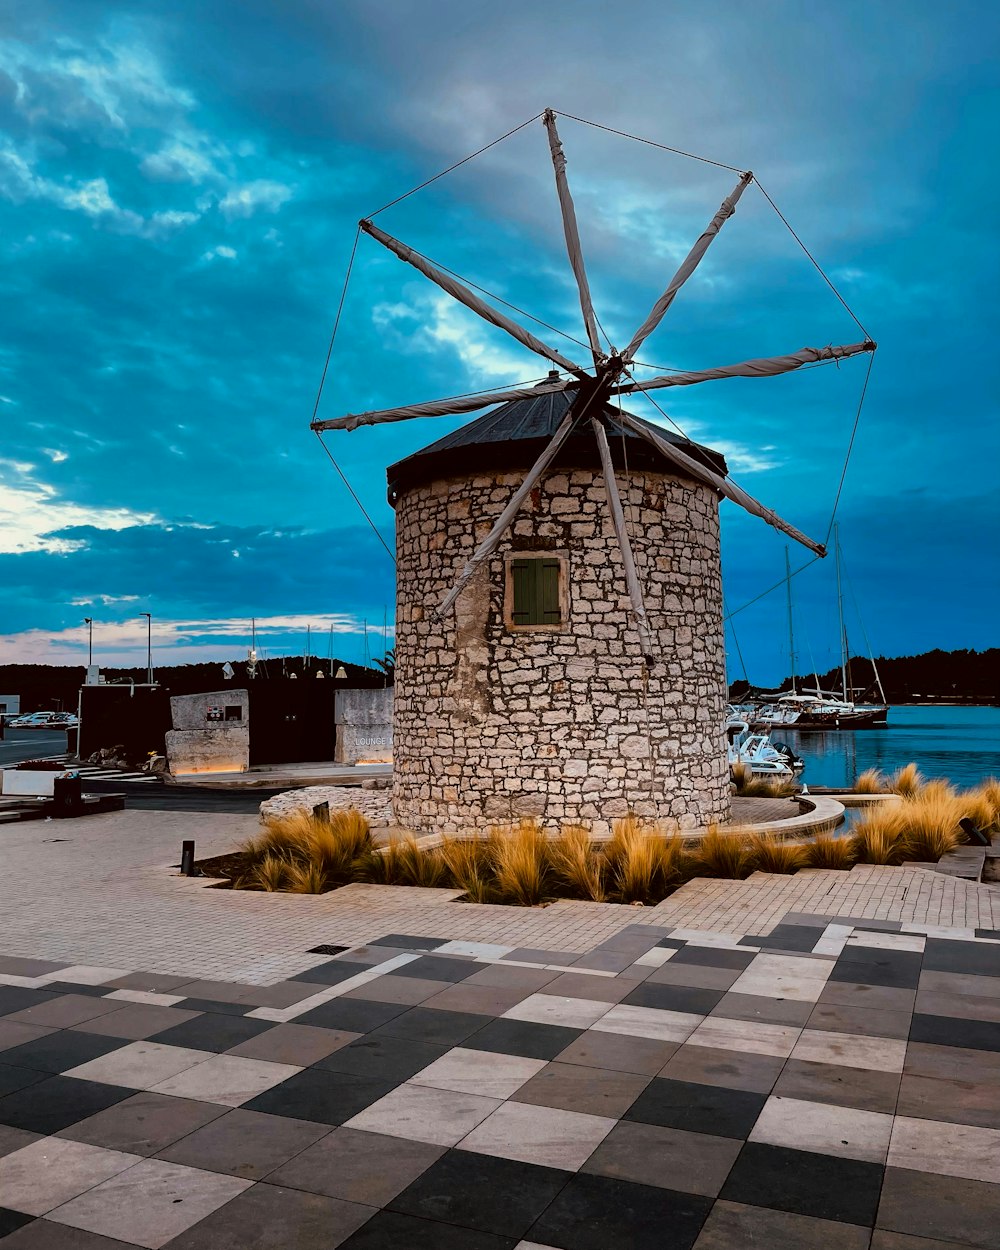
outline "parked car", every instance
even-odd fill
[[[54,714],[50,721],[46,725],[47,728],[69,729],[78,727],[79,723],[77,715],[73,713],[63,712]]]
[[[9,722],[9,726],[13,728],[43,728],[48,727],[52,720],[59,714],[52,712],[35,712],[20,716]]]

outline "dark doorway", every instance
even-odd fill
[[[334,760],[336,733],[334,716],[335,682],[327,679],[268,678],[249,683],[250,725],[250,765]]]

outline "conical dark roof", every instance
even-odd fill
[[[399,495],[418,485],[431,481],[486,472],[517,472],[529,469],[558,428],[577,392],[575,388],[560,392],[544,392],[535,397],[505,403],[388,468],[387,473],[389,502],[394,504]],[[667,462],[647,441],[617,422],[618,409],[609,404],[603,408],[615,469],[648,469],[683,476],[683,472]],[[568,438],[553,463],[551,471],[601,468],[596,442],[588,422],[584,422]],[[697,460],[723,475],[728,471],[722,454],[647,422],[634,418]]]

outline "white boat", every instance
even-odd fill
[[[753,776],[783,780],[792,780],[804,767],[804,761],[782,743],[772,744],[767,733],[753,732],[747,722],[731,715],[726,726],[728,740],[727,755],[730,768],[739,762],[749,767]]]

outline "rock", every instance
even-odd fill
[[[262,822],[290,814],[298,809],[310,812],[317,806],[324,803],[328,804],[331,812],[355,808],[365,816],[373,826],[382,826],[392,823],[392,794],[389,788],[375,792],[355,786],[311,786],[284,792],[262,802],[260,806],[260,818]]]
[[[392,780],[388,777],[370,777],[362,781],[361,786],[363,790],[381,790],[389,788]]]

